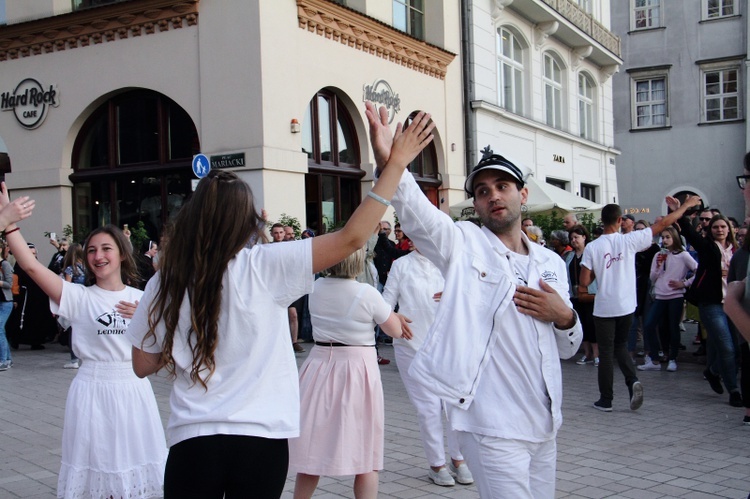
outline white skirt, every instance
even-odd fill
[[[384,427],[384,404],[382,386],[375,347],[327,347],[315,345],[300,370],[301,421],[299,438],[289,440],[290,472],[321,476],[335,476],[363,474],[383,469]]]
[[[167,455],[166,441],[155,397],[149,379],[140,379],[133,372],[131,362],[101,362],[85,360],[71,384],[66,403],[62,443],[62,462],[58,480],[58,497],[68,499],[88,498],[99,499],[104,497],[145,499],[162,496],[164,471]]]

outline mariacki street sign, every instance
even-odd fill
[[[233,153],[235,154],[212,155],[210,158],[210,162],[211,168],[220,168],[243,167],[245,166],[245,153]]]
[[[46,118],[49,107],[57,107],[59,103],[58,91],[56,85],[43,86],[40,82],[32,78],[26,78],[18,84],[12,92],[0,92],[0,111],[12,111],[15,115],[16,119],[21,126],[29,130],[37,128],[43,123]]]

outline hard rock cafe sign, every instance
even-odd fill
[[[370,101],[377,105],[385,106],[388,111],[389,124],[392,122],[395,116],[400,110],[400,96],[394,92],[389,84],[386,80],[381,79],[376,81],[371,85],[363,85],[363,102]]]
[[[56,85],[43,86],[40,82],[32,78],[26,78],[18,84],[14,90],[0,93],[0,110],[13,112],[19,124],[26,129],[36,129],[45,121],[49,107],[57,107],[59,103],[58,91]]]

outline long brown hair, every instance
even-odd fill
[[[155,335],[155,326],[163,321],[166,331],[160,357],[170,375],[175,376],[175,367],[172,353],[175,332],[180,318],[180,307],[186,296],[190,304],[190,328],[186,340],[193,357],[190,377],[193,383],[199,383],[205,388],[216,367],[214,355],[219,339],[218,325],[222,296],[222,280],[229,262],[246,244],[251,237],[257,237],[261,220],[254,207],[251,187],[233,172],[213,170],[199,182],[195,192],[178,213],[160,250],[159,269],[159,283],[154,300],[149,309],[149,330],[143,341]]]
[[[721,214],[717,214],[712,217],[707,228],[707,237],[713,240],[712,228],[714,224],[720,220],[724,221],[727,226],[727,235],[726,242],[730,244],[735,251],[738,246],[733,232],[731,223],[726,216]]]
[[[131,243],[121,230],[112,224],[109,224],[95,229],[89,233],[83,245],[84,254],[86,253],[91,240],[95,236],[99,234],[106,234],[113,238],[121,256],[120,269],[121,280],[125,285],[133,286],[139,281],[137,269],[133,255]],[[84,258],[84,265],[86,272],[86,285],[92,285],[96,283],[96,277],[93,271],[89,267],[88,258]]]

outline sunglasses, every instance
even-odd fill
[[[709,217],[700,217],[699,220],[702,221],[709,221],[712,219]]]
[[[737,182],[740,189],[744,190],[747,183],[747,180],[750,179],[750,175],[740,175],[736,177]]]

